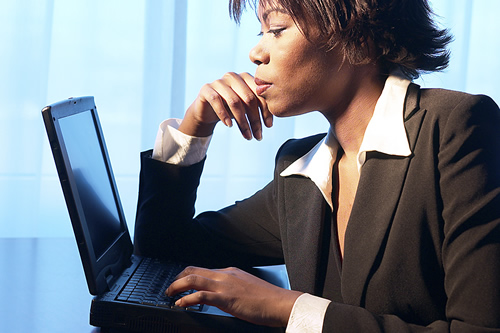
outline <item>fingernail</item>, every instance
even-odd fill
[[[269,117],[267,117],[264,122],[265,124],[268,128],[271,127],[272,127],[273,123],[273,117],[271,116]]]
[[[263,130],[259,129],[258,130],[254,132],[254,137],[255,137],[257,141],[261,141],[262,139],[262,131]]]
[[[225,118],[224,120],[224,124],[228,127],[232,127],[232,120],[229,118]]]
[[[252,139],[252,135],[250,130],[248,129],[243,132],[243,137],[244,135],[245,139],[250,140]]]
[[[176,306],[180,306],[181,303],[181,299],[178,299],[175,303]]]

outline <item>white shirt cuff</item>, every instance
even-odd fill
[[[291,312],[286,330],[286,333],[318,333],[322,332],[324,318],[327,308],[332,301],[322,298],[305,293],[299,296],[295,302]]]
[[[207,137],[195,137],[187,135],[179,131],[178,128],[181,121],[180,119],[169,119],[162,122],[159,127],[153,151],[152,157],[157,160],[176,165],[187,166],[195,164],[199,162],[205,158],[211,138],[211,136]]]

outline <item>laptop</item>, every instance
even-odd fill
[[[282,332],[282,329],[264,327],[251,324],[234,317],[212,306],[200,305],[188,308],[179,308],[174,305],[175,299],[166,298],[164,291],[185,265],[180,263],[140,257],[133,254],[133,246],[124,215],[93,96],[71,98],[45,107],[42,112],[44,122],[77,244],[90,293],[95,296],[92,301],[90,311],[90,324],[101,328],[137,332]],[[256,268],[263,278],[270,282],[285,288],[289,287],[285,269],[281,266]]]

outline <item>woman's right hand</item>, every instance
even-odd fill
[[[211,135],[218,121],[222,121],[226,126],[231,127],[234,118],[243,136],[248,140],[254,137],[258,140],[262,140],[262,125],[261,116],[266,127],[271,127],[273,122],[273,115],[269,112],[265,100],[257,95],[255,91],[256,87],[253,76],[248,73],[243,73],[239,74],[230,72],[225,74],[222,78],[202,87],[196,99],[187,110],[183,120],[180,125],[179,130],[188,135],[199,137],[203,137]]]

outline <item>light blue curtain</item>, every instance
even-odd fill
[[[260,27],[252,10],[245,14],[239,27],[229,20],[226,0],[148,0],[142,1],[104,0],[3,0],[0,7],[0,237],[65,237],[73,235],[40,113],[43,106],[73,96],[91,95],[95,97],[126,216],[132,231],[136,207],[140,151],[152,147],[159,122],[166,118],[182,116],[186,107],[192,102],[203,84],[215,80],[228,71],[253,73],[255,68],[248,58],[248,52],[257,41]],[[317,113],[312,114],[292,119],[276,119],[274,128],[265,130],[263,142],[245,141],[235,129],[217,128],[209,153],[198,197],[197,210],[217,209],[250,195],[271,180],[275,152],[284,140],[327,130],[327,124]],[[450,67],[445,73],[427,75],[417,82],[424,86],[441,87],[490,95],[499,103],[500,92],[495,81],[500,72],[498,36],[500,25],[495,13],[500,12],[500,1],[474,0],[432,0],[432,4],[443,26],[449,27],[455,36]]]

